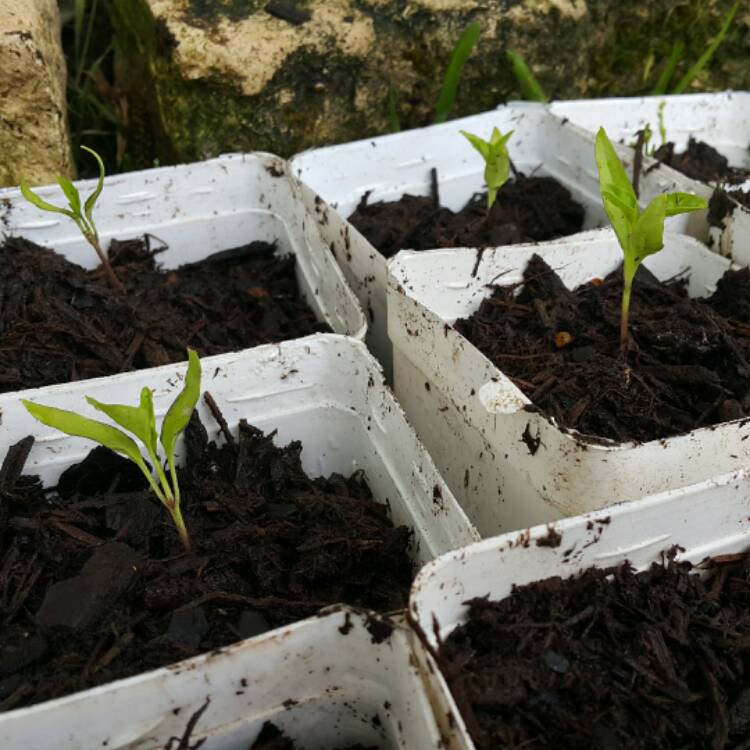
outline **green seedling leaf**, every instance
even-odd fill
[[[80,194],[71,181],[61,176],[57,177],[57,181],[68,201],[71,210],[75,216],[81,216],[81,205]]]
[[[514,131],[510,131],[504,135],[495,127],[488,142],[483,139],[466,131],[459,131],[481,155],[485,162],[484,178],[488,189],[488,212],[494,203],[498,192],[508,179],[510,172],[510,159],[507,148],[507,143]]]
[[[624,281],[620,333],[620,344],[623,352],[627,351],[628,335],[627,324],[633,280],[640,264],[647,256],[660,251],[663,246],[664,224],[666,217],[706,208],[706,201],[698,196],[684,193],[675,193],[656,196],[642,212],[636,196],[624,169],[604,129],[600,128],[597,134],[595,149],[603,204],[617,237],[624,256]]]
[[[527,100],[546,103],[549,99],[523,58],[513,51],[506,51],[506,57],[511,64],[513,72],[520,87]]]
[[[179,436],[187,426],[197,403],[200,394],[201,372],[200,361],[195,351],[188,349],[188,367],[183,388],[169,409],[162,424],[160,440],[166,454],[173,480],[175,495],[179,502],[179,490],[177,486],[174,459],[174,449]]]
[[[98,153],[92,149],[85,146],[80,147],[93,155],[97,162],[99,167],[99,175],[97,185],[95,189],[85,202],[85,213],[92,227],[94,227],[92,216],[94,207],[103,189],[105,173],[105,167],[103,161]]]
[[[105,414],[116,423],[137,437],[144,445],[154,460],[158,451],[156,424],[153,402],[153,397],[151,389],[144,387],[141,392],[140,399],[140,405],[136,407],[127,405],[109,404],[102,403],[91,397],[86,397],[87,402],[99,411]]]
[[[462,33],[452,53],[435,109],[434,124],[446,122],[455,103],[460,77],[466,62],[481,35],[481,26],[477,21],[467,27]]]
[[[30,189],[26,181],[22,177],[19,187],[24,198],[30,203],[41,210],[58,213],[66,215],[72,219],[76,219],[74,213],[68,209],[56,206],[44,200]]]
[[[136,443],[119,429],[106,424],[69,411],[34,403],[27,400],[22,400],[23,405],[32,416],[40,422],[48,426],[70,435],[89,439],[127,457],[139,466],[146,475],[150,476]]]
[[[719,32],[696,62],[688,70],[676,85],[672,91],[673,94],[682,94],[692,83],[706,66],[709,64],[717,50],[724,40],[730,28],[736,14],[740,6],[740,0],[737,0],[734,4],[725,18],[721,28]]]

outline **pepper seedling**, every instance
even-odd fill
[[[497,127],[494,127],[489,142],[480,137],[462,130],[461,133],[481,155],[485,162],[484,178],[488,189],[487,196],[488,203],[487,208],[488,214],[494,203],[498,192],[508,179],[510,172],[510,159],[506,145],[514,131],[509,131],[506,135],[501,134]]]
[[[598,130],[595,150],[603,205],[613,227],[624,256],[623,272],[624,280],[620,326],[620,348],[624,354],[628,350],[628,320],[633,280],[640,264],[647,256],[659,252],[663,247],[664,222],[666,217],[707,208],[705,199],[691,194],[679,192],[660,195],[651,200],[647,207],[641,212],[635,192],[609,138],[603,127]]]
[[[96,151],[85,146],[80,147],[93,155],[99,165],[99,177],[96,187],[83,204],[79,192],[72,182],[61,176],[57,177],[57,181],[68,201],[69,208],[59,207],[47,202],[30,189],[25,179],[20,180],[20,190],[25,199],[36,207],[44,211],[63,214],[73,220],[86,240],[95,250],[113,288],[117,291],[123,293],[124,289],[101,246],[97,229],[93,220],[93,211],[96,203],[103,189],[105,169],[102,159]]]
[[[183,387],[171,405],[163,420],[159,438],[167,460],[171,481],[167,477],[158,455],[156,425],[152,390],[146,386],[141,390],[139,406],[105,404],[86,396],[87,402],[140,440],[156,473],[155,479],[135,441],[123,431],[105,423],[85,417],[77,413],[22,400],[29,413],[41,423],[72,436],[82,437],[98,443],[132,460],[145,476],[154,493],[170,514],[186,550],[191,551],[191,541],[181,513],[179,487],[174,457],[174,452],[177,440],[188,424],[200,394],[201,366],[197,353],[188,349],[188,367]]]

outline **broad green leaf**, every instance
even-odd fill
[[[707,208],[708,204],[703,198],[692,194],[678,192],[666,194],[665,216],[671,216],[686,213]]]
[[[460,77],[465,64],[477,42],[481,33],[481,26],[477,21],[467,27],[462,33],[452,53],[446,72],[442,87],[436,104],[434,122],[441,123],[447,120],[455,102]]]
[[[72,212],[76,215],[81,215],[81,204],[80,195],[78,191],[71,181],[61,176],[57,177],[57,181],[67,199]]]
[[[631,233],[629,250],[636,267],[649,255],[659,252],[663,246],[663,238],[665,214],[668,196],[660,195],[653,199],[639,217]]]
[[[550,101],[523,58],[515,52],[507,51],[506,56],[512,67],[513,72],[517,80],[526,99],[532,101],[545,102]]]
[[[627,251],[630,235],[638,216],[638,202],[631,184],[623,167],[604,129],[600,128],[596,140],[596,160],[599,172],[600,188],[603,204],[623,251]]]
[[[484,174],[485,181],[488,187],[496,191],[505,184],[509,176],[510,168],[508,154],[503,142],[499,142],[490,146],[489,153],[486,163]]]
[[[21,400],[26,409],[35,419],[48,426],[72,436],[76,436],[88,439],[100,444],[133,460],[143,471],[147,473],[143,459],[136,443],[128,436],[120,430],[104,423],[91,419],[69,411],[34,403],[27,400]]]
[[[38,208],[45,211],[59,213],[66,215],[74,219],[74,215],[70,210],[56,206],[46,201],[31,190],[25,180],[21,179],[19,187],[24,198],[33,205]]]
[[[461,133],[481,155],[486,160],[489,155],[490,144],[483,139],[473,134],[461,129]]]
[[[152,392],[149,388],[145,387],[141,391],[139,407],[135,407],[127,405],[105,404],[91,397],[86,397],[87,402],[95,408],[108,416],[115,422],[141,440],[146,447],[153,460],[157,456],[157,435]]]
[[[103,189],[105,173],[104,163],[98,153],[92,149],[85,146],[80,147],[93,155],[97,162],[99,167],[99,176],[97,185],[94,191],[87,199],[85,203],[85,210],[86,216],[93,227],[94,226],[92,216],[93,210],[97,200]]]
[[[187,426],[200,395],[201,373],[201,363],[195,351],[188,350],[188,367],[183,388],[170,407],[162,423],[161,436],[161,443],[166,453],[171,469],[174,459],[174,449],[177,439]]]

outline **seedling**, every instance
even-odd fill
[[[89,439],[129,458],[142,471],[154,493],[170,514],[186,550],[191,551],[191,541],[181,513],[179,487],[174,456],[177,439],[187,426],[200,394],[201,368],[198,354],[188,349],[188,367],[183,388],[174,400],[162,422],[160,441],[166,457],[171,481],[167,477],[158,454],[156,425],[152,390],[145,386],[141,392],[139,406],[105,404],[86,396],[87,402],[140,440],[145,447],[148,459],[156,473],[155,479],[135,441],[123,431],[103,422],[88,418],[73,412],[22,400],[25,407],[34,418],[48,426],[70,435]]]
[[[466,131],[460,131],[481,155],[485,162],[484,178],[488,188],[487,197],[488,204],[487,208],[488,214],[494,203],[498,192],[508,179],[510,172],[510,160],[506,144],[514,131],[510,131],[504,135],[494,126],[490,140],[486,141],[479,137]]]
[[[635,192],[604,128],[599,128],[596,140],[596,157],[599,173],[600,188],[603,204],[615,232],[624,256],[623,274],[624,280],[620,326],[620,349],[624,354],[628,350],[628,319],[633,280],[640,264],[647,256],[659,252],[663,246],[664,221],[666,217],[707,208],[706,200],[697,196],[679,192],[656,196],[641,212]]]
[[[61,176],[56,179],[68,201],[69,208],[59,207],[47,202],[31,190],[23,178],[20,182],[20,189],[25,199],[38,208],[45,211],[63,214],[73,220],[86,240],[95,250],[113,288],[119,292],[124,292],[124,288],[114,272],[108,259],[101,246],[97,230],[93,220],[93,210],[103,188],[105,169],[103,162],[98,153],[85,146],[80,147],[93,155],[99,165],[99,176],[97,186],[91,194],[82,205],[80,193],[72,182]]]

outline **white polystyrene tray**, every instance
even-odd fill
[[[413,635],[398,626],[384,641],[376,643],[368,630],[369,616],[346,608],[332,608],[328,613],[166,668],[27,710],[22,720],[0,722],[0,733],[4,748],[30,750],[163,750],[171,737],[182,737],[192,716],[209,701],[190,738],[190,748],[203,740],[202,750],[249,750],[267,720],[274,723],[303,750],[326,750],[352,742],[398,750],[436,750],[444,748],[442,735],[456,731],[438,725],[429,702],[439,699],[446,705],[450,699],[434,675],[421,676],[412,656]]]
[[[393,523],[406,525],[414,531],[413,558],[418,566],[451,549],[479,539],[415,435],[389,389],[385,385],[380,368],[361,342],[340,335],[320,335],[204,359],[202,390],[211,392],[233,430],[242,417],[265,431],[278,430],[274,443],[284,445],[295,439],[303,442],[302,461],[305,471],[313,476],[364,471],[375,499],[388,505]],[[173,684],[175,668],[145,674],[127,681],[33,707],[0,714],[0,747],[17,747],[11,740],[24,737],[23,750],[46,750],[53,726],[58,750],[81,750],[102,745],[85,740],[89,722],[100,731],[134,738],[164,722],[164,711],[184,681],[188,686],[203,680],[200,667],[181,667],[182,679]],[[132,403],[144,385],[153,388],[156,414],[163,415],[180,387],[186,365],[176,364],[149,370],[26,391],[23,398],[100,417],[84,402],[84,394],[109,402]],[[83,458],[92,447],[91,442],[63,435],[34,421],[21,405],[18,394],[0,395],[2,445],[7,446],[31,433],[37,438],[26,465],[26,474],[38,474],[46,484],[53,484],[65,468]],[[199,411],[211,439],[219,439],[218,427],[201,400]],[[112,707],[95,720],[113,690],[118,697]],[[80,713],[69,716],[61,707],[76,704]],[[124,739],[106,747],[130,747]],[[172,687],[164,694],[163,682],[167,677]],[[48,716],[55,716],[55,722],[39,725]],[[167,726],[174,728],[175,722],[168,716]],[[125,715],[121,706],[131,706]]]
[[[344,216],[350,216],[365,192],[371,191],[369,201],[396,200],[404,194],[429,195],[431,187],[430,169],[437,168],[441,203],[455,210],[461,208],[473,194],[483,189],[483,161],[459,132],[463,129],[487,137],[495,125],[503,132],[514,129],[514,134],[508,145],[511,158],[518,169],[524,172],[551,176],[560,181],[585,208],[584,231],[607,224],[601,204],[593,146],[585,131],[565,124],[561,119],[553,116],[542,105],[520,102],[501,106],[496,110],[434,126],[310,151],[295,155],[290,164],[290,170]],[[391,347],[387,332],[386,288],[387,284],[386,260],[352,225],[342,228],[341,239],[332,246],[335,255],[365,310],[370,312],[368,343],[390,374]],[[680,187],[674,179],[656,173],[642,177],[642,200],[647,201],[656,194]],[[682,216],[670,220],[672,231],[685,231],[703,238],[706,233],[705,221]]]
[[[745,470],[679,490],[665,493],[597,512],[556,522],[552,526],[561,536],[559,547],[538,546],[535,541],[548,535],[550,526],[543,525],[518,533],[509,533],[448,554],[428,564],[415,579],[410,598],[410,617],[433,648],[437,646],[437,635],[443,640],[468,616],[467,602],[473,598],[487,596],[493,601],[508,597],[514,587],[555,576],[568,577],[592,566],[609,567],[628,561],[638,569],[644,569],[661,558],[661,554],[675,545],[682,547],[677,558],[698,563],[710,556],[746,551],[750,546],[750,521],[747,499],[750,488],[750,477]],[[474,748],[456,706],[450,699],[457,726],[470,748]],[[438,671],[431,658],[425,656],[427,665]],[[447,692],[443,677],[438,678]]]
[[[327,322],[334,332],[364,338],[366,327],[365,316],[330,252],[329,227],[317,213],[319,198],[289,175],[287,162],[268,154],[229,155],[192,164],[141,171],[108,177],[93,213],[105,249],[112,238],[121,240],[149,234],[153,235],[155,247],[164,242],[169,248],[156,257],[167,269],[198,261],[214,253],[258,240],[277,244],[279,254],[295,253],[299,289],[319,320]],[[98,258],[71,220],[64,216],[42,212],[24,200],[18,189],[0,190],[0,229],[4,234],[22,236],[41,245],[51,247],[70,260],[90,269],[97,266]],[[46,186],[36,191],[52,204],[67,205],[59,186]],[[76,183],[83,196],[87,196],[96,184],[90,180]]]
[[[505,285],[520,281],[529,257],[538,252],[559,274],[570,289],[595,277],[604,277],[621,263],[622,255],[614,235],[610,232],[585,240],[488,249],[483,254],[475,275],[476,251],[469,249],[401,254],[390,263],[389,298],[389,331],[394,347],[395,390],[400,401],[458,500],[484,536],[541,523],[691,484],[750,464],[750,420],[738,420],[676,437],[641,444],[586,440],[576,432],[563,430],[542,415],[524,410],[529,399],[483,355],[451,326],[457,318],[470,316],[491,291],[486,286],[500,278]],[[709,294],[730,263],[692,238],[667,233],[663,251],[646,259],[645,265],[661,280],[690,269],[689,293],[695,297]],[[540,443],[534,455],[523,438],[525,432]]]
[[[649,125],[653,132],[653,143],[660,146],[659,113],[661,108],[667,140],[673,141],[679,152],[686,147],[691,136],[712,146],[728,159],[731,166],[750,169],[750,92],[727,92],[720,93],[562,101],[549,104],[551,112],[593,133],[601,126],[605,127],[612,138],[627,144],[633,144],[638,131]],[[717,239],[720,252],[743,264],[750,264],[750,210],[739,206],[724,222],[724,227]],[[698,188],[702,183],[683,177],[692,191],[709,197],[712,191]],[[644,163],[646,169],[653,165],[653,161],[647,158]]]

